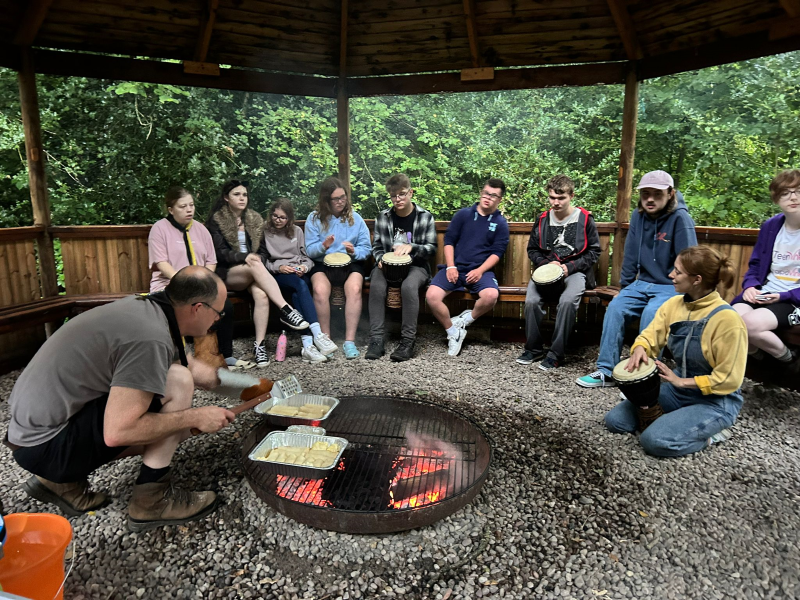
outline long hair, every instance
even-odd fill
[[[248,188],[248,183],[244,181],[234,179],[225,183],[222,188],[219,196],[213,205],[206,221],[207,224],[211,223],[214,215],[217,212],[226,205],[226,198],[232,190],[240,186]],[[248,198],[248,204],[245,210],[250,209],[250,203]]]
[[[268,210],[265,229],[268,234],[275,235],[284,235],[290,239],[294,239],[294,234],[295,214],[292,202],[286,198],[280,197],[275,200]],[[281,209],[287,216],[287,221],[285,226],[281,229],[276,228],[273,223],[272,217],[275,210]]]
[[[730,259],[711,247],[697,245],[683,249],[678,255],[685,272],[690,275],[698,275],[702,277],[702,281],[713,290],[721,284],[726,288],[732,287],[737,276]]]
[[[339,218],[343,222],[347,220],[348,225],[352,226],[354,222],[352,206],[347,190],[341,180],[335,177],[328,177],[321,183],[318,198],[318,204],[316,210],[316,218],[320,220],[321,231],[326,231],[328,227],[328,219],[332,216],[331,203],[331,197],[334,191],[339,188],[343,189],[347,197],[346,205]]]

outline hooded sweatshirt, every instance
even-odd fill
[[[636,279],[655,284],[672,285],[668,275],[672,271],[675,259],[683,249],[697,244],[694,222],[689,214],[681,192],[676,191],[677,205],[673,211],[660,214],[654,221],[646,213],[636,210],[632,215],[628,234],[625,241],[623,263],[620,283],[623,288],[629,285]]]

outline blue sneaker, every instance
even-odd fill
[[[356,359],[360,357],[360,353],[356,346],[353,342],[345,341],[342,347],[346,359]]]
[[[613,387],[616,385],[613,379],[602,372],[598,370],[588,375],[579,378],[575,381],[580,386],[589,388],[602,387]]]

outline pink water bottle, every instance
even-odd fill
[[[285,360],[286,356],[287,338],[283,330],[278,339],[276,351],[275,356],[276,361],[281,362]]]

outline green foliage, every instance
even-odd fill
[[[54,224],[150,223],[161,217],[163,192],[176,183],[193,191],[201,217],[207,212],[223,182],[233,177],[250,180],[252,205],[262,211],[278,195],[293,199],[300,219],[314,208],[319,181],[337,170],[336,109],[334,100],[178,87],[170,85],[39,76],[39,99]],[[591,210],[598,221],[614,220],[621,128],[623,88],[619,86],[351,99],[351,168],[355,207],[368,219],[389,205],[383,182],[396,171],[408,173],[416,190],[416,200],[442,220],[475,201],[482,182],[491,176],[504,178],[508,190],[501,208],[510,220],[530,220],[547,206],[544,184],[550,176],[564,171],[577,182],[576,201]],[[652,169],[665,169],[674,176],[698,225],[754,227],[775,211],[768,199],[767,184],[778,170],[799,166],[800,143],[800,53],[793,53],[646,81],[641,84],[635,178]],[[32,221],[16,75],[0,68],[0,226],[27,225]]]

